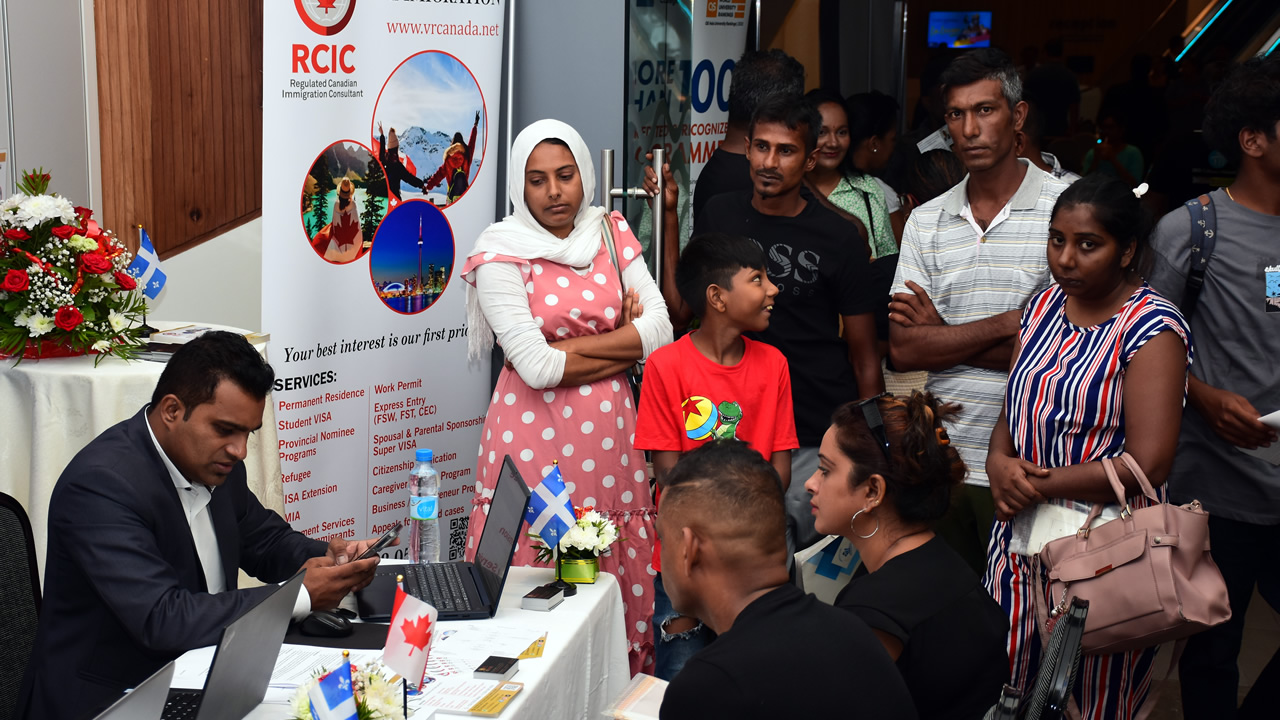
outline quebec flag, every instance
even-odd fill
[[[145,229],[139,228],[140,236],[140,246],[134,260],[127,270],[128,274],[136,279],[146,298],[155,300],[168,279],[161,269],[160,261],[152,243]]]
[[[526,512],[526,519],[532,532],[538,534],[546,545],[553,549],[557,548],[561,538],[576,522],[570,495],[563,481],[558,463],[532,492]]]
[[[338,668],[322,678],[318,683],[310,688],[308,692],[311,714],[315,720],[356,720],[358,716],[356,703],[352,686],[351,669],[349,662],[343,661]]]

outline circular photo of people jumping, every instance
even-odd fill
[[[387,210],[388,188],[384,171],[370,148],[356,141],[342,140],[329,146],[318,155],[304,180],[301,201],[301,219],[306,238],[316,253],[328,262],[336,264],[350,263],[364,256],[371,246],[375,233]]]
[[[452,275],[455,252],[454,237],[449,223],[441,210],[432,203],[420,199],[401,202],[389,212],[378,229],[370,256],[370,273],[374,289],[380,299],[389,309],[402,314],[416,314],[432,306],[443,294]]]
[[[462,198],[475,180],[483,160],[487,136],[487,118],[482,93],[472,73],[460,60],[445,52],[425,51],[409,57],[396,68],[385,83],[376,102],[371,132],[372,143],[386,173],[392,207],[403,201],[421,199],[439,207],[447,207]]]

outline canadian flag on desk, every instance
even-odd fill
[[[415,687],[421,687],[425,674],[429,651],[434,634],[438,612],[433,606],[406,593],[397,585],[394,607],[383,656],[383,663]]]

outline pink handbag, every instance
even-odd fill
[[[1169,641],[1181,639],[1229,620],[1231,613],[1225,583],[1209,552],[1208,515],[1197,500],[1181,507],[1161,502],[1138,464],[1127,452],[1119,458],[1130,469],[1145,495],[1159,504],[1131,511],[1111,459],[1101,461],[1118,500],[1124,508],[1121,517],[1089,529],[1089,525],[1102,511],[1103,503],[1095,504],[1082,528],[1074,535],[1047,542],[1038,558],[1048,575],[1050,596],[1055,605],[1048,613],[1051,618],[1065,611],[1072,596],[1090,600],[1082,648],[1085,653],[1106,654],[1146,648]],[[1037,603],[1041,623],[1046,621],[1042,602]]]

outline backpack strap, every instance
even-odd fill
[[[1191,248],[1189,270],[1180,308],[1185,318],[1189,321],[1194,313],[1203,286],[1208,264],[1216,245],[1216,212],[1212,198],[1207,193],[1185,203],[1192,220],[1190,236]]]

